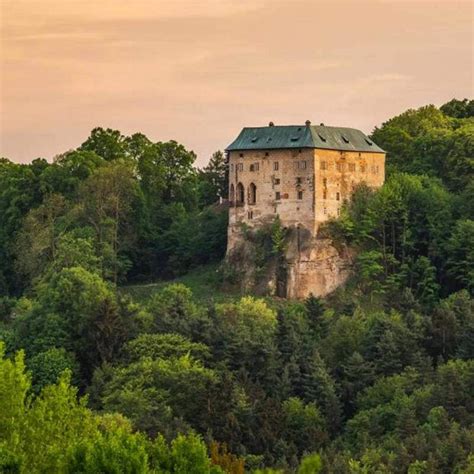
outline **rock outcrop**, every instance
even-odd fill
[[[262,295],[269,294],[290,298],[305,298],[312,293],[316,296],[326,296],[345,283],[351,272],[353,260],[353,253],[349,248],[337,246],[329,238],[318,236],[312,236],[310,231],[300,226],[285,229],[284,245],[281,251],[276,252],[273,247],[271,227],[257,229],[247,229],[243,228],[237,233],[235,227],[232,239],[233,245],[228,251],[226,259],[228,267],[232,269],[235,282],[241,287],[242,291],[247,291]]]

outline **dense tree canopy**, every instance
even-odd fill
[[[79,148],[60,155],[51,163],[39,158],[26,166],[0,159],[0,471],[15,473],[164,473],[168,474],[269,473],[465,473],[474,471],[474,152],[473,101],[454,99],[441,107],[428,106],[396,116],[374,130],[373,139],[388,152],[387,181],[378,191],[360,184],[338,218],[321,230],[338,245],[350,246],[354,253],[354,272],[348,283],[323,300],[312,295],[304,302],[237,294],[231,286],[222,284],[226,267],[216,268],[226,251],[227,211],[221,199],[227,195],[227,165],[224,153],[216,152],[204,169],[193,168],[194,153],[175,141],[155,143],[139,132],[128,137],[116,130],[96,128]],[[285,244],[285,233],[276,219],[258,259],[281,254]],[[206,264],[200,277],[188,271]],[[181,276],[188,284],[165,281]]]

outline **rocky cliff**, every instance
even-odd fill
[[[331,239],[320,236],[312,236],[310,231],[302,227],[291,227],[279,230],[274,224],[269,224],[258,228],[248,228],[244,226],[232,229],[232,245],[229,249],[226,258],[227,273],[242,290],[262,295],[268,294],[291,298],[305,298],[311,293],[317,296],[325,296],[347,281],[352,268],[353,254],[348,248],[335,246]]]

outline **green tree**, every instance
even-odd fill
[[[223,151],[216,151],[211,157],[208,165],[199,172],[199,188],[201,205],[210,205],[215,203],[221,198],[227,199],[228,195],[228,163]]]
[[[169,333],[173,332],[178,333],[186,337],[198,339],[202,340],[209,328],[209,321],[206,312],[194,302],[192,292],[189,288],[182,284],[171,284],[154,294],[147,305],[147,309],[152,316],[154,321],[153,326],[154,331],[164,333]]]
[[[147,443],[143,435],[136,433],[132,433],[129,428],[118,427],[112,431],[100,432],[92,439],[78,443],[69,450],[66,472],[72,474],[93,474],[97,473],[112,474],[139,474],[151,472],[148,465]]]
[[[118,411],[131,419],[136,427],[150,434],[161,432],[169,434],[175,434],[174,430],[180,426],[190,425],[198,429],[204,429],[207,416],[209,392],[217,379],[215,373],[187,355],[178,358],[164,359],[155,359],[145,358],[125,366],[113,369],[111,376],[103,388],[102,401],[104,408],[108,411]]]
[[[333,435],[339,430],[342,418],[341,404],[337,394],[337,390],[335,382],[328,372],[325,364],[319,353],[316,350],[308,361],[303,376],[303,382],[304,398],[307,403],[313,402],[317,404],[325,418],[328,431]]]
[[[460,100],[453,98],[453,99],[440,107],[440,110],[446,115],[457,118],[465,118],[474,116],[474,100],[470,100],[466,99]]]
[[[40,206],[30,211],[24,221],[22,229],[18,236],[16,247],[16,267],[20,276],[31,282],[35,278],[39,277],[45,270],[48,265],[55,259],[56,255],[59,237],[67,230],[68,225],[65,216],[67,208],[67,203],[62,195],[55,194],[47,197]]]
[[[93,152],[107,161],[111,161],[123,158],[127,156],[127,148],[126,137],[123,136],[120,131],[111,129],[110,128],[104,129],[101,127],[97,127],[92,130],[90,135],[78,150]]]
[[[52,348],[37,354],[27,361],[27,366],[32,375],[32,390],[36,393],[40,393],[45,386],[57,383],[64,371],[68,371],[72,373],[78,373],[78,367],[73,355],[67,352],[62,348]]]
[[[474,294],[474,221],[469,220],[456,221],[456,225],[450,238],[447,243],[447,251],[448,255],[447,262],[448,269],[447,272],[449,276],[455,280],[457,284],[468,289]]]
[[[122,275],[126,273],[130,266],[129,256],[135,246],[137,219],[140,214],[141,204],[141,194],[132,166],[120,160],[97,169],[81,186],[79,192],[79,204],[83,222],[92,227],[98,248],[97,253],[101,258],[103,275],[116,283]]]

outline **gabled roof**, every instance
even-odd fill
[[[312,148],[342,150],[347,151],[359,151],[381,153],[385,153],[385,151],[379,147],[362,132],[356,129],[350,128],[340,127],[304,125],[276,126],[272,126],[263,127],[247,127],[243,129],[239,135],[226,149],[226,151],[232,151],[282,149],[305,148]]]

